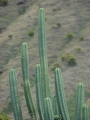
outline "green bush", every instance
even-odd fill
[[[57,23],[57,27],[60,28],[61,27],[61,23]]]
[[[69,55],[69,53],[66,57],[66,60],[69,66],[73,66],[77,64],[76,59],[73,55]]]
[[[0,0],[0,6],[6,6],[8,4],[8,0]]]
[[[83,41],[84,39],[84,37],[82,35],[80,38],[80,41]]]
[[[81,48],[76,48],[76,51],[79,52],[81,51]]]
[[[13,35],[11,34],[7,36],[9,37],[8,38],[12,39]]]
[[[73,55],[68,54],[66,55],[61,56],[61,60],[67,62],[67,63],[69,66],[73,66],[77,64],[76,59]]]
[[[4,113],[0,113],[0,120],[10,120],[8,116]]]
[[[58,10],[55,8],[53,8],[52,11],[54,11],[54,12]]]
[[[66,61],[66,56],[61,56],[61,60],[63,61]]]
[[[34,36],[34,31],[32,30],[31,29],[28,33],[28,35],[31,36],[29,37]]]
[[[74,36],[73,33],[69,32],[69,34],[68,32],[66,36],[69,40],[73,39]]]
[[[55,69],[60,67],[59,63],[57,62],[55,62],[52,67],[51,70],[54,71]]]

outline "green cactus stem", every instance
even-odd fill
[[[45,20],[45,15],[43,7],[42,9],[41,7],[39,11],[38,24],[38,37],[39,51],[40,60],[41,70],[41,80],[42,90],[42,94],[43,102],[46,97],[50,97],[50,86],[48,85],[50,85],[49,81],[50,83],[48,76],[48,67],[47,56],[47,52],[46,39],[46,35]]]
[[[76,98],[76,102],[75,115],[74,120],[80,120],[82,115],[81,116],[82,108],[82,107],[84,103],[84,87],[83,83],[79,83],[77,87]]]
[[[58,106],[56,98],[56,96],[54,96],[53,99],[52,104],[53,108],[53,112],[54,116],[57,115],[59,116]]]
[[[13,107],[14,114],[15,120],[23,120],[21,108],[19,99],[18,94],[17,82],[16,75],[16,71],[13,69],[11,69],[9,74],[9,78],[10,88],[11,100]]]
[[[84,104],[82,108],[82,120],[89,120],[89,117],[88,106]]]
[[[40,120],[44,120],[43,111],[42,101],[41,90],[42,86],[41,88],[41,71],[40,64],[37,64],[36,66],[35,73],[36,87],[36,97],[38,110],[40,118]]]
[[[59,68],[56,68],[55,71],[55,85],[56,95],[57,101],[59,112],[60,116],[61,114],[61,120],[63,118],[65,120],[70,120],[70,119],[67,107],[66,102],[64,91],[63,85],[62,76],[61,72]]]
[[[24,85],[24,89],[26,102],[28,109],[30,115],[34,115],[32,116],[37,120],[36,112],[32,98],[31,90],[29,76],[29,65],[28,52],[27,43],[23,43],[22,45],[21,52],[21,60],[22,72]]]
[[[50,98],[45,98],[45,120],[54,120],[54,116],[53,113],[52,106]]]

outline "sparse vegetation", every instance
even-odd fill
[[[29,37],[34,36],[34,30],[30,30],[28,33],[28,35],[31,36]]]
[[[40,2],[39,1],[38,5],[40,9],[41,7],[42,6]]]
[[[56,24],[59,29],[61,27],[61,23],[58,23]]]
[[[8,116],[4,113],[0,113],[0,120],[10,120]]]
[[[73,66],[77,64],[76,59],[73,55],[68,54],[66,57],[66,60],[69,66]]]
[[[54,71],[55,69],[60,67],[60,66],[59,62],[55,62],[52,67],[51,70]]]
[[[0,0],[0,6],[6,6],[8,4],[8,0]]]
[[[83,5],[84,9],[84,13],[82,8],[80,5],[79,12],[77,15],[78,9],[76,13],[76,8],[78,8],[78,5],[77,1],[75,1],[74,6],[72,3],[74,2],[68,1],[68,3],[65,1],[64,7],[65,6],[67,7],[63,8],[63,1],[62,0],[57,2],[55,1],[49,2],[47,6],[47,1],[43,1],[41,2],[42,6],[44,6],[46,10],[47,24],[48,25],[47,28],[48,29],[53,25],[58,26],[56,25],[59,20],[62,24],[61,28],[55,29],[51,31],[46,31],[48,32],[47,36],[48,40],[48,45],[46,46],[50,46],[50,43],[53,49],[54,47],[53,51],[52,49],[50,50],[51,47],[49,47],[49,53],[54,54],[56,53],[56,58],[53,57],[49,59],[50,64],[50,68],[54,60],[58,60],[59,52],[60,54],[70,52],[70,48],[71,50],[74,48],[76,48],[74,52],[79,53],[77,58],[79,58],[78,60],[78,64],[81,62],[79,62],[81,57],[83,58],[84,56],[83,57],[84,53],[82,52],[78,52],[83,50],[85,53],[86,55],[86,46],[83,45],[86,44],[87,44],[87,56],[89,56],[89,55],[88,41],[82,42],[85,39],[81,40],[80,41],[80,36],[86,36],[87,39],[89,35],[88,33],[89,29],[89,28],[87,25],[89,25],[86,19],[87,17],[89,20],[89,13],[89,8],[87,8],[86,9],[87,5],[89,6],[89,2],[88,1],[85,1],[86,5],[85,3],[85,7],[84,4]],[[11,10],[8,9],[9,12],[10,10],[10,14],[6,16],[6,13],[0,10],[0,16],[2,15],[1,19],[0,21],[2,22],[2,19],[6,25],[6,22],[7,22],[6,28],[11,23],[8,18],[14,19],[15,23],[16,24],[12,24],[12,28],[4,30],[5,32],[4,34],[0,34],[1,36],[5,35],[6,36],[6,39],[8,39],[8,35],[12,33],[12,30],[14,30],[13,33],[13,37],[17,36],[16,42],[17,41],[21,41],[21,38],[23,43],[24,39],[22,39],[25,34],[22,34],[25,31],[27,31],[26,35],[27,34],[29,29],[37,29],[37,27],[35,28],[34,19],[34,16],[36,20],[36,14],[32,14],[31,12],[34,11],[32,12],[36,13],[35,7],[37,3],[36,2],[34,6],[34,0],[33,3],[33,7],[30,5],[26,3],[25,4],[30,10],[27,15],[27,10],[25,14],[26,18],[25,19],[23,15],[21,16],[19,16],[23,19],[15,19],[19,17],[15,17],[13,16],[16,15],[15,7],[17,7],[15,4],[14,5],[13,7],[13,4],[14,3],[17,3],[12,1],[9,5]],[[8,50],[8,43],[9,44],[10,40],[6,40],[7,45],[7,49],[6,47],[5,50],[1,50],[2,48],[2,44],[0,44],[0,48],[2,57],[0,57],[1,61],[7,60],[6,57],[7,57],[6,54],[8,54],[10,60],[15,61],[15,65],[17,59],[12,59],[13,53],[16,53],[16,52]],[[71,44],[70,44],[61,49],[62,41],[64,40],[62,36],[66,37],[66,33],[69,31],[73,31],[73,32],[75,36],[75,40],[71,39],[73,40]],[[10,45],[14,44],[14,46],[16,46],[17,43],[19,47],[13,47],[11,48],[14,49],[14,48],[18,50],[17,52],[18,54],[19,52],[18,58],[20,54],[20,47],[21,43],[19,42],[15,43],[13,39],[13,42],[11,39],[11,43],[12,42]],[[32,52],[32,56],[30,59],[32,63],[31,64],[30,62],[31,66],[37,63],[33,59],[33,63],[32,60],[33,56],[38,53],[36,53]],[[69,83],[70,82],[74,72],[74,69],[71,67],[67,74],[65,74],[65,78],[72,68],[72,73],[71,76]],[[60,12],[56,9],[56,12],[53,12],[52,9],[55,8],[57,8],[59,5],[61,9],[61,12]],[[84,20],[83,18],[85,18],[85,24],[87,24],[85,27],[87,28],[86,31],[83,29],[82,24],[84,25]],[[68,63],[64,60],[66,59],[66,56],[63,56],[61,60],[66,62],[61,62],[66,64],[65,65]],[[85,64],[88,72],[89,64],[89,59]],[[81,50],[77,48],[77,44],[79,44],[75,42],[79,42],[80,48],[82,44],[82,46]],[[29,49],[32,46],[32,41],[28,41],[29,45]],[[81,25],[80,21],[78,21],[81,16],[82,16],[82,18],[83,22]],[[82,61],[80,65],[82,66],[82,65],[84,61],[88,57],[85,57],[84,60],[82,58]],[[76,65],[77,70],[81,71],[81,67],[78,66],[78,68]],[[1,41],[3,40],[4,42],[5,38],[5,37],[1,37]],[[5,12],[6,10],[5,9],[9,7],[0,7],[3,8]],[[71,84],[68,83],[67,90]],[[5,80],[6,77],[2,74],[2,76]],[[69,45],[75,45],[73,46],[75,47],[71,46],[73,48],[71,49],[70,46]],[[66,4],[70,4],[71,5],[70,7],[66,5]],[[86,75],[86,79],[88,83],[88,81],[87,79],[88,75]],[[80,73],[77,74],[79,78],[79,76],[82,73],[78,74]],[[17,26],[17,29],[11,29],[15,27],[16,28]],[[81,4],[84,3],[84,2],[83,0],[82,3],[78,2]],[[35,35],[35,42],[37,38]],[[81,76],[81,80],[83,83],[83,80]],[[20,27],[20,30],[19,28],[17,25],[21,26]],[[27,38],[25,37],[26,38],[25,40],[27,43]],[[12,4],[13,8],[12,10],[11,6]],[[72,17],[75,17],[75,19],[72,19]],[[71,89],[74,87],[73,84]],[[33,45],[33,50],[35,46]],[[5,71],[6,75],[7,70],[5,70],[6,72]],[[86,82],[86,84],[84,85],[88,86]],[[3,23],[0,24],[3,26]],[[71,8],[73,8],[73,12],[72,10]],[[17,9],[17,13],[18,15],[18,11]],[[50,10],[49,12],[48,14],[48,10]],[[68,19],[66,19],[67,17],[68,15]],[[28,26],[29,27],[31,28],[28,29]],[[80,30],[79,28],[80,26],[81,28]],[[33,40],[33,44],[34,44],[35,44],[34,42]],[[64,73],[65,73],[64,69],[63,72]],[[0,99],[1,101],[2,103],[2,99]],[[10,17],[6,18],[8,16]],[[58,49],[59,47],[60,49],[60,50]],[[2,66],[4,65],[2,64],[1,64]],[[64,67],[67,68],[67,66]],[[32,68],[30,69],[34,70]],[[89,72],[85,73],[88,74],[88,73]],[[86,10],[87,9],[88,9],[88,11]],[[55,18],[57,17],[58,19]],[[21,22],[19,21],[22,20]],[[30,21],[32,21],[33,19],[33,22]],[[65,31],[63,30],[66,29]],[[77,30],[79,29],[80,31]],[[36,31],[35,33],[36,36]],[[33,73],[32,71],[31,74]],[[50,75],[52,74],[51,72]],[[76,75],[75,78],[76,80]],[[64,13],[65,11],[65,15]],[[28,19],[29,17],[29,21]],[[70,23],[70,27],[69,25]],[[77,26],[78,23],[78,27]],[[18,30],[18,34],[17,32]],[[23,32],[21,32],[22,30]],[[54,35],[55,33],[55,37]],[[57,44],[57,48],[56,46]],[[84,48],[85,46],[85,50]],[[30,52],[29,54],[31,54]],[[79,56],[80,54],[80,58]],[[82,76],[84,76],[83,74]],[[75,80],[74,82],[76,82]],[[86,87],[88,88],[90,87]],[[18,7],[19,8],[19,5]],[[10,16],[11,15],[11,18]],[[74,20],[76,21],[73,21]],[[75,29],[72,29],[73,28]],[[36,48],[35,49],[36,51]],[[50,54],[49,55],[50,57]],[[13,62],[12,63],[13,65]],[[83,71],[84,73],[84,70]],[[6,88],[5,89],[6,91]],[[1,108],[2,110],[2,107]],[[88,2],[88,4],[87,3]]]
[[[76,57],[75,59],[74,55],[68,54],[66,55],[61,56],[61,60],[64,61],[66,61],[69,66],[73,66],[77,64]]]
[[[18,12],[21,16],[22,15],[26,12],[26,7],[24,6],[22,7],[20,7]]]
[[[66,56],[62,55],[64,56],[61,56],[61,60],[64,61],[66,61]]]
[[[70,33],[67,33],[66,37],[70,40],[72,40],[74,36],[72,32],[68,32]]]
[[[53,8],[52,11],[54,11],[54,12],[58,10],[55,8]]]
[[[13,35],[11,34],[7,36],[9,37],[7,38],[12,39]]]
[[[84,37],[82,35],[80,38],[80,41],[83,41],[84,39]]]
[[[82,51],[81,50],[80,46],[79,48],[76,48],[77,53],[78,52]]]

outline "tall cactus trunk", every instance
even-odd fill
[[[11,95],[11,100],[13,107],[14,114],[15,120],[23,120],[21,107],[18,94],[17,84],[16,71],[13,69],[11,69],[9,75],[10,91]]]
[[[45,120],[54,120],[54,116],[53,113],[52,106],[50,98],[45,98]]]
[[[45,15],[43,7],[42,9],[41,7],[39,11],[38,24],[38,37],[39,51],[40,60],[41,70],[41,77],[42,91],[42,96],[43,102],[46,97],[50,97],[50,83],[48,75],[48,67],[47,56],[47,52],[46,39],[46,35],[45,20]]]
[[[41,71],[40,64],[37,64],[35,70],[35,74],[36,88],[36,97],[38,110],[40,120],[44,120],[44,114],[42,104],[42,100],[41,89],[42,91],[41,86]]]
[[[63,85],[62,76],[61,72],[59,68],[56,68],[55,71],[55,84],[56,96],[58,105],[59,113],[60,117],[61,115],[61,119],[66,120],[70,120],[70,119],[67,107],[66,102],[64,91]]]
[[[82,108],[82,120],[89,120],[89,117],[88,106],[84,104]]]
[[[30,115],[34,115],[32,116],[37,120],[36,112],[32,98],[31,90],[29,76],[29,66],[28,53],[27,44],[25,43],[22,44],[21,54],[21,58],[22,72],[23,75],[24,89],[26,102],[28,109]]]
[[[59,112],[58,107],[56,96],[54,96],[53,99],[52,104],[53,108],[53,112],[54,116],[58,115],[59,116]],[[59,118],[60,118],[61,117],[59,117]]]
[[[83,83],[79,83],[77,88],[76,97],[76,102],[75,115],[74,120],[81,120],[81,118],[82,114],[81,116],[82,111],[82,107],[84,103],[84,87]]]

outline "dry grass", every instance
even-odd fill
[[[90,87],[89,83],[90,75],[90,38],[90,27],[89,29],[90,23],[89,21],[90,17],[90,10],[88,6],[90,5],[89,0],[81,2],[77,0],[72,1],[74,0],[67,1],[61,0],[54,1],[56,0],[37,1],[39,2],[34,1],[30,1],[28,0],[26,4],[27,8],[25,13],[23,15],[19,15],[17,11],[21,8],[16,5],[16,4],[18,0],[14,1],[15,0],[10,0],[8,6],[3,8],[0,8],[0,15],[3,14],[3,16],[1,20],[3,24],[0,24],[0,27],[4,26],[5,30],[0,34],[0,66],[1,66],[0,70],[4,72],[0,75],[0,106],[0,111],[4,111],[2,110],[7,107],[8,103],[10,100],[9,85],[8,80],[8,76],[9,70],[14,67],[17,71],[19,90],[20,97],[22,106],[22,108],[24,108],[23,112],[24,118],[29,118],[23,94],[22,81],[22,79],[20,57],[21,46],[22,42],[27,42],[28,44],[29,53],[30,61],[30,75],[34,75],[35,64],[39,63],[38,46],[37,24],[38,11],[39,7],[40,6],[45,8],[46,18],[47,42],[48,52],[49,72],[50,70],[51,83],[52,93],[56,92],[54,91],[53,87],[54,83],[53,76],[54,73],[51,71],[51,67],[55,62],[59,62],[60,64],[63,75],[64,84],[65,92],[68,99],[75,91],[78,82],[83,82],[87,91]],[[72,54],[76,57],[78,64],[74,67],[69,67],[60,60],[60,56],[64,55],[69,53]],[[71,32],[74,34],[74,38],[68,44],[67,42],[66,33]],[[29,38],[28,33],[28,31],[33,29],[35,33],[33,37]],[[79,47],[78,46],[83,50],[79,53],[76,52],[75,48]],[[32,89],[33,93],[33,97],[35,101],[35,89],[34,86]],[[58,24],[56,23],[61,23],[61,27],[60,28],[54,27]],[[8,35],[12,34],[13,35],[12,39],[8,39]],[[79,36],[83,36],[84,40],[80,42],[79,38],[81,37]],[[90,102],[89,97],[86,102],[87,102],[88,106]],[[9,115],[11,118],[13,120],[13,116],[11,112]]]

